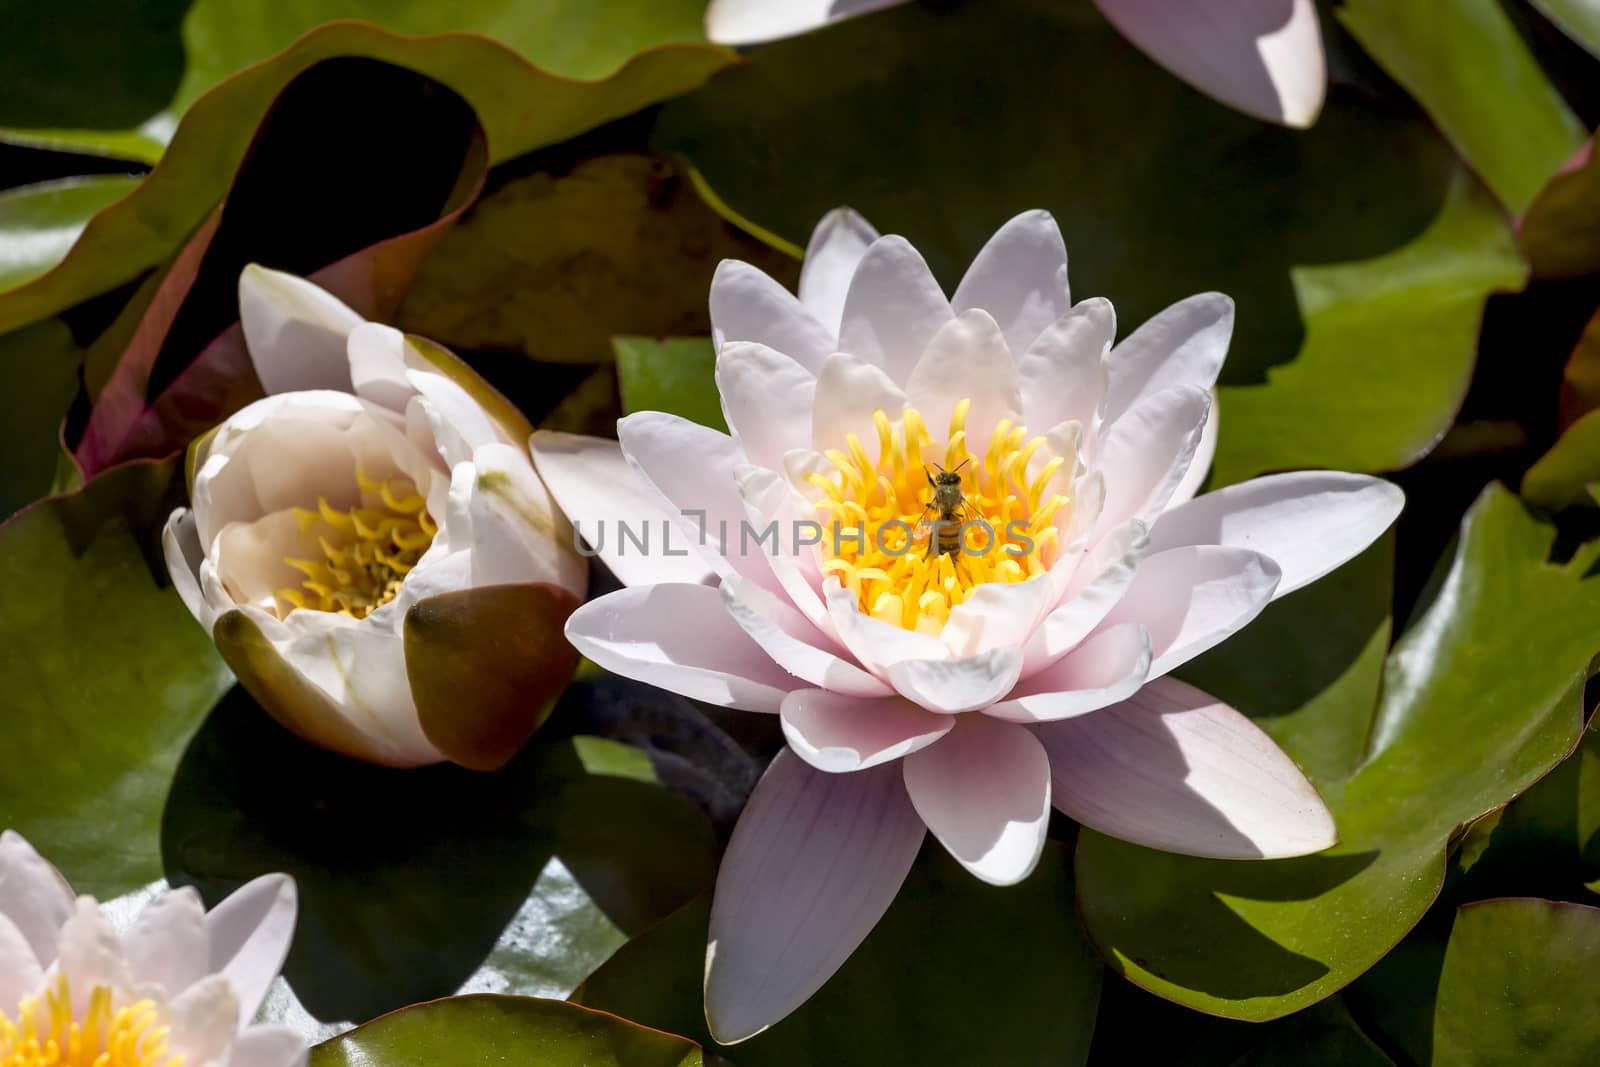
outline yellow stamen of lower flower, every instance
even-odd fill
[[[823,452],[836,472],[807,474],[805,481],[817,491],[812,502],[824,530],[822,571],[852,593],[863,612],[892,625],[935,635],[974,588],[990,582],[1018,583],[1047,572],[1059,550],[1059,528],[1072,517],[1071,495],[1051,489],[1064,467],[1070,476],[1078,457],[1052,455],[1029,476],[1029,466],[1048,442],[1007,419],[998,421],[982,458],[971,453],[966,423],[972,404],[964,399],[955,407],[942,450],[944,470],[962,474],[962,505],[954,521],[938,507],[923,456],[936,444],[918,411],[907,408],[896,421],[881,409],[872,414],[879,452],[874,462],[856,434],[847,434],[844,446]],[[957,546],[955,526],[968,522]]]
[[[412,570],[433,541],[437,527],[416,487],[404,476],[375,481],[358,468],[356,476],[362,499],[361,505],[341,510],[333,507],[325,497],[319,497],[316,509],[293,509],[302,534],[315,534],[322,558],[285,557],[285,563],[306,576],[297,588],[277,589],[280,617],[294,610],[321,610],[362,618],[397,596],[406,574]]]
[[[68,979],[64,974],[40,996],[23,998],[14,1018],[0,1009],[0,1067],[183,1067],[185,1057],[169,1052],[170,1028],[162,1022],[160,1009],[148,998],[115,1009],[110,989],[97,986],[92,992],[83,1019],[74,1018]]]

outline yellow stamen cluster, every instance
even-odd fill
[[[111,991],[103,986],[94,988],[83,1020],[74,1019],[67,976],[61,975],[55,987],[39,997],[23,998],[15,1020],[0,1010],[0,1067],[182,1067],[185,1057],[170,1053],[168,1043],[170,1028],[162,1023],[158,1007],[148,999],[114,1009]]]
[[[281,615],[294,610],[321,610],[362,619],[397,595],[405,577],[430,546],[438,529],[414,485],[402,476],[375,482],[358,469],[356,473],[363,504],[341,511],[319,496],[317,509],[294,508],[302,535],[314,535],[322,553],[322,559],[285,557],[285,562],[306,576],[299,587],[276,590]]]
[[[951,613],[976,587],[993,582],[1018,583],[1047,572],[1058,551],[1058,525],[1070,517],[1071,499],[1066,493],[1046,493],[1059,470],[1077,457],[1052,456],[1029,478],[1028,467],[1047,440],[1008,419],[1000,419],[981,458],[968,450],[966,424],[971,402],[963,399],[953,411],[941,468],[962,473],[963,506],[953,519],[938,507],[923,458],[936,443],[917,410],[907,408],[895,422],[882,409],[873,413],[880,446],[874,463],[856,433],[847,434],[845,450],[829,449],[824,454],[837,470],[831,474],[812,473],[806,478],[821,494],[814,502],[823,528],[824,574],[834,576],[857,597],[862,611],[884,622],[937,636]],[[978,526],[969,527],[957,549],[957,522],[984,522],[993,533]],[[941,529],[931,525],[942,518],[951,520]]]

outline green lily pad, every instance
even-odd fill
[[[484,197],[446,237],[423,268],[399,313],[400,326],[458,349],[514,352],[548,362],[602,363],[611,360],[614,335],[685,336],[709,334],[707,291],[719,260],[744,258],[792,284],[798,277],[798,262],[722,218],[702,199],[682,164],[669,156],[621,152],[585,158],[519,161],[518,167],[542,164],[532,173],[508,181]]]
[[[637,765],[595,750],[618,745],[603,741],[533,743],[497,773],[486,774],[446,765],[401,772],[362,764],[308,746],[277,726],[241,690],[234,690],[191,743],[171,784],[160,844],[170,882],[194,884],[212,904],[252,877],[272,871],[288,871],[300,885],[300,918],[285,975],[304,1008],[320,1021],[365,1020],[406,1005],[464,991],[565,996],[616,949],[706,888],[714,872],[715,842],[709,824],[692,805],[637,775]]]
[[[1554,510],[1578,503],[1592,505],[1594,499],[1589,492],[1590,487],[1600,482],[1600,409],[1582,416],[1566,430],[1551,449],[1530,467],[1523,477],[1521,492],[1529,501]]]
[[[0,191],[0,292],[16,288],[50,271],[65,257],[92,217],[136,188],[141,180],[132,176],[113,175],[68,178]]]
[[[1594,981],[1595,960],[1600,959],[1600,908],[1532,899],[1501,899],[1466,905],[1457,912],[1440,978],[1433,1037],[1434,1063],[1469,1065],[1536,1063],[1544,1067],[1589,1067],[1600,1048],[1600,988]]]
[[[78,372],[83,356],[63,322],[51,319],[0,337],[0,380],[7,382],[0,422],[0,454],[7,458],[0,470],[0,517],[7,516],[51,491],[61,454],[61,422],[78,389]]]
[[[714,377],[716,354],[709,338],[669,338],[659,340],[635,337],[617,337],[614,343],[623,410],[628,413],[650,410],[665,411],[727,433],[727,427],[721,409]]]
[[[315,1047],[310,1062],[315,1067],[472,1067],[492,1063],[537,1065],[541,1067],[701,1067],[702,1052],[690,1041],[629,1023],[623,1019],[566,1002],[530,998],[480,995],[446,999],[400,1010]]]
[[[1530,0],[1533,4],[1566,34],[1592,53],[1600,56],[1600,6],[1590,0]]]
[[[199,0],[186,6],[163,0],[136,7],[105,0],[53,12],[33,27],[14,21],[28,16],[26,7],[7,17],[10,31],[0,45],[0,63],[14,75],[0,94],[0,139],[116,156],[153,163],[161,158],[182,118],[209,90],[238,72],[294,47],[302,36],[328,21],[361,19],[403,36],[468,32],[490,38],[547,72],[573,79],[594,80],[610,76],[638,52],[668,43],[702,41],[703,0],[608,0],[602,3],[554,3],[514,8],[485,0],[440,5],[422,0],[244,0]]]
[[[43,500],[0,525],[0,664],[8,680],[5,716],[8,771],[0,777],[0,807],[6,825],[22,833],[60,868],[78,891],[109,899],[161,878],[160,826],[169,786],[185,746],[231,679],[204,632],[166,585],[157,533],[174,501],[175,463],[131,464],[106,473],[75,494]]]
[[[1588,159],[1554,175],[1531,202],[1521,220],[1519,238],[1534,276],[1538,278],[1559,278],[1580,277],[1600,270],[1600,162],[1595,156],[1590,145]]]
[[[1075,291],[1112,298],[1124,333],[1175,300],[1206,289],[1226,291],[1238,301],[1237,327],[1220,394],[1221,436],[1212,481],[1223,485],[1266,470],[1300,466],[1372,471],[1406,466],[1426,453],[1451,424],[1473,369],[1481,310],[1490,291],[1521,285],[1523,270],[1503,210],[1420,115],[1336,86],[1316,127],[1307,133],[1276,128],[1234,113],[1184,86],[1122,41],[1087,0],[993,0],[978,5],[908,5],[760,49],[750,63],[663,107],[654,143],[685,154],[732,210],[801,245],[824,212],[846,202],[884,231],[906,234],[948,287],[1001,222],[1023,209],[1047,208],[1058,218],[1070,253]]]
[[[1114,968],[1152,992],[1204,1011],[1247,1020],[1274,1019],[1312,1004],[1347,984],[1381,958],[1423,915],[1443,884],[1446,848],[1461,827],[1523,792],[1575,748],[1583,726],[1581,694],[1591,659],[1600,647],[1600,540],[1583,546],[1564,564],[1546,562],[1555,534],[1502,488],[1492,487],[1477,501],[1464,522],[1458,548],[1431,604],[1389,654],[1374,712],[1352,699],[1345,707],[1345,729],[1366,736],[1359,761],[1343,774],[1320,759],[1309,732],[1274,727],[1297,717],[1266,717],[1260,723],[1308,770],[1337,818],[1341,844],[1316,856],[1269,862],[1206,861],[1156,852],[1085,831],[1080,837],[1076,866],[1080,904],[1090,936]],[[1282,648],[1317,642],[1324,621],[1275,628]],[[1250,684],[1217,677],[1212,688],[1250,713]],[[1240,671],[1283,677],[1278,660],[1264,655]]]
[[[1550,178],[1581,145],[1586,133],[1525,44],[1499,0],[1450,0],[1426,3],[1383,0],[1345,0],[1336,16],[1376,61],[1411,93],[1512,212],[1524,211]]]
[[[91,219],[71,251],[50,271],[0,295],[0,330],[8,330],[115,287],[169,257],[200,224],[225,191],[261,120],[288,81],[321,61],[342,57],[364,57],[415,70],[455,90],[475,108],[486,130],[492,158],[500,161],[567,138],[696,86],[733,60],[732,53],[704,44],[667,45],[639,53],[603,80],[579,81],[537,68],[521,52],[484,36],[460,32],[410,38],[367,23],[345,21],[326,24],[305,34],[283,51],[224,80],[190,106],[159,163],[131,192]]]
[[[1020,886],[999,889],[978,883],[935,844],[926,845],[902,890],[879,925],[834,977],[806,1005],[767,1031],[727,1052],[743,1067],[860,1063],[903,1064],[1005,1064],[1009,1067],[1061,1067],[1086,1061],[1100,991],[1101,967],[1088,950],[1068,903],[1070,868],[1068,849],[1049,843],[1036,873]],[[710,901],[704,897],[623,948],[585,983],[575,1000],[697,1039],[707,1048],[716,1047],[706,1031],[701,995]]]

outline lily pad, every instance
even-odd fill
[[[0,422],[0,455],[7,457],[0,471],[0,517],[8,516],[51,491],[61,454],[60,434],[62,420],[78,389],[78,372],[83,356],[63,322],[51,319],[0,337],[0,380],[7,382]]]
[[[1591,486],[1600,484],[1600,410],[1589,412],[1570,426],[1551,449],[1528,469],[1522,483],[1522,493],[1529,501],[1554,510],[1578,503],[1592,506],[1595,500],[1590,491]]]
[[[250,145],[254,131],[280,91],[297,75],[323,60],[362,56],[414,70],[450,87],[472,105],[487,132],[491,156],[499,161],[564,139],[694,87],[733,60],[732,53],[704,44],[669,45],[642,52],[601,80],[579,81],[535,67],[523,53],[482,35],[452,32],[411,38],[367,23],[347,21],[322,24],[273,57],[239,71],[200,96],[186,112],[160,162],[132,191],[92,219],[71,251],[50,271],[0,295],[0,330],[8,330],[113,288],[173,255],[219,200]],[[446,11],[441,6],[417,4],[415,10]]]
[[[710,338],[670,338],[658,340],[635,337],[618,337],[614,341],[623,410],[629,413],[648,410],[664,411],[725,432],[727,428],[720,406],[714,376],[716,357]]]
[[[118,156],[153,163],[161,158],[182,118],[210,89],[237,73],[294,47],[303,35],[332,20],[364,20],[393,33],[411,36],[450,33],[483,35],[554,75],[594,81],[613,74],[638,52],[668,43],[702,41],[703,0],[608,0],[602,3],[556,3],[510,8],[490,0],[470,0],[443,5],[419,0],[196,0],[188,5],[162,0],[133,7],[110,0],[100,0],[53,12],[33,25],[17,22],[31,13],[25,7],[9,17],[10,32],[0,44],[0,64],[12,73],[13,91],[0,96],[0,139]]]
[[[566,1002],[530,998],[482,995],[451,998],[400,1010],[314,1048],[310,1062],[315,1067],[469,1067],[494,1062],[559,1067],[701,1067],[701,1051],[690,1041],[629,1023],[623,1019]]]
[[[860,1063],[907,1064],[1005,1064],[1009,1067],[1062,1067],[1086,1062],[1099,997],[1101,967],[1088,950],[1069,906],[1070,860],[1066,847],[1048,843],[1038,870],[1022,885],[1000,889],[978,883],[936,845],[925,846],[904,887],[879,925],[827,985],[793,1015],[728,1053],[743,1067]],[[716,1047],[706,1032],[701,995],[710,900],[702,898],[622,949],[585,983],[575,1000],[694,1038],[708,1048]]]
[[[136,188],[140,179],[132,176],[111,175],[67,178],[0,191],[0,292],[16,288],[50,271],[65,257],[92,217]]]
[[[842,202],[862,211],[881,231],[906,234],[948,287],[1001,222],[1026,208],[1049,208],[1064,230],[1076,293],[1111,297],[1124,333],[1175,300],[1206,289],[1226,291],[1238,301],[1237,327],[1220,394],[1221,436],[1212,481],[1231,483],[1268,469],[1313,466],[1372,471],[1403,467],[1424,455],[1451,424],[1473,369],[1481,313],[1488,293],[1521,285],[1523,270],[1502,208],[1423,118],[1351,88],[1336,87],[1314,130],[1286,131],[1236,114],[1184,86],[1121,40],[1087,0],[993,0],[978,5],[908,5],[755,51],[752,62],[663,107],[654,143],[685,154],[731,209],[802,245],[817,219]]]
[[[1600,988],[1593,980],[1596,959],[1600,959],[1600,908],[1532,899],[1501,899],[1472,904],[1459,908],[1444,959],[1434,1020],[1434,1062],[1464,1065],[1536,1063],[1544,1067],[1588,1067],[1600,1049]]]
[[[673,336],[706,335],[710,328],[706,297],[717,263],[726,257],[748,260],[791,284],[798,278],[798,262],[720,217],[700,196],[682,163],[668,156],[624,152],[586,158],[518,161],[539,169],[505,182],[473,207],[424,266],[399,313],[402,327],[459,349],[515,352],[547,362],[603,363],[612,359],[611,337],[618,335]]]
[[[0,664],[8,680],[5,715],[8,770],[0,779],[0,807],[6,825],[24,834],[61,869],[78,891],[110,899],[161,878],[160,826],[169,786],[186,743],[232,680],[208,639],[166,584],[158,530],[173,502],[175,463],[133,463],[107,473],[73,494],[43,500],[0,525]]]
[[[368,1019],[406,1005],[464,991],[565,996],[617,948],[707,887],[714,871],[715,843],[710,826],[693,806],[638,776],[636,764],[605,756],[606,741],[534,743],[495,774],[483,774],[448,765],[403,771],[368,766],[307,746],[271,721],[240,689],[215,711],[183,756],[167,799],[160,844],[170,882],[195,884],[212,903],[258,874],[286,870],[300,885],[300,917],[285,976],[308,1013],[323,1021]]]
[[[1371,0],[1347,0],[1337,10],[1339,20],[1382,67],[1412,94],[1510,210],[1520,214],[1582,143],[1587,132],[1542,70],[1499,0],[1442,0],[1425,4]]]
[[[1574,749],[1583,728],[1582,690],[1591,659],[1600,648],[1600,540],[1583,546],[1565,564],[1547,562],[1555,533],[1501,487],[1490,487],[1464,520],[1458,547],[1431,604],[1389,654],[1375,708],[1346,703],[1344,729],[1365,737],[1361,758],[1347,773],[1335,773],[1299,729],[1275,730],[1279,717],[1259,721],[1308,770],[1335,815],[1342,842],[1327,852],[1299,859],[1265,862],[1204,861],[1147,850],[1086,831],[1080,837],[1076,865],[1080,903],[1090,936],[1114,968],[1150,991],[1207,1012],[1248,1020],[1274,1019],[1312,1004],[1348,983],[1376,962],[1421,918],[1444,882],[1446,848],[1462,827],[1524,791]],[[1250,686],[1219,677],[1212,682],[1219,695],[1250,713]],[[1323,621],[1277,630],[1284,647],[1316,642]],[[1254,669],[1280,678],[1280,663],[1262,655]]]

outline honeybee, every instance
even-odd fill
[[[918,539],[928,537],[926,557],[930,559],[937,553],[954,556],[961,550],[960,525],[970,510],[962,490],[961,469],[970,461],[964,460],[949,472],[936,464],[938,471],[936,476],[925,468],[925,474],[934,494],[925,508],[924,517],[918,528]],[[927,516],[930,511],[937,515],[930,525]]]

